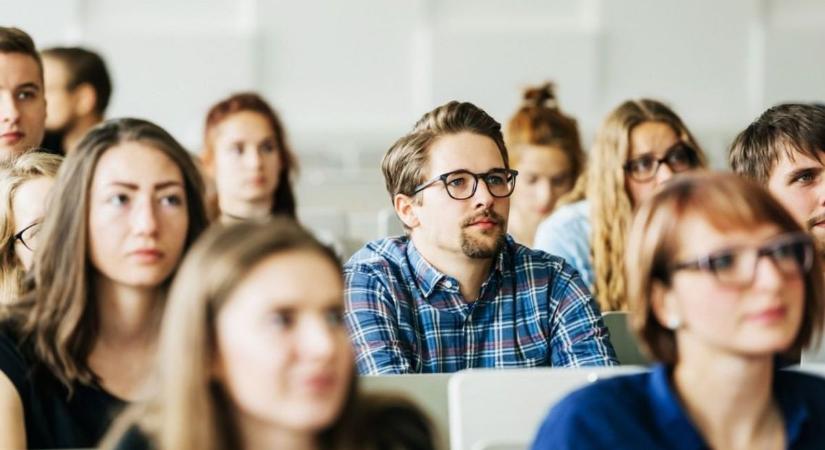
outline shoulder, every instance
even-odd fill
[[[136,426],[132,426],[119,438],[111,448],[114,450],[151,450],[155,448],[148,436],[139,428]]]
[[[30,362],[19,334],[15,325],[8,321],[0,322],[0,372],[6,375],[18,391],[22,391],[27,379],[30,366]]]
[[[531,277],[540,283],[542,278],[547,277],[554,287],[567,286],[575,279],[581,279],[578,271],[563,258],[545,251],[529,248],[508,239],[508,245],[513,256],[513,263],[515,272],[531,272]]]
[[[775,387],[776,394],[781,398],[791,398],[804,399],[806,403],[815,407],[820,413],[825,413],[825,380],[824,376],[792,370],[781,370],[776,372]]]
[[[389,270],[404,264],[409,238],[402,236],[381,239],[369,242],[355,253],[344,265],[344,273],[375,273]]]
[[[573,224],[589,224],[589,202],[585,200],[563,206],[552,212],[552,214],[540,224],[539,229],[547,228],[551,229],[564,228]]]
[[[538,226],[535,239],[535,247],[554,253],[568,249],[585,249],[589,247],[590,231],[589,202],[584,201],[564,206],[555,211]]]
[[[563,398],[553,406],[543,422],[537,437],[537,441],[548,442],[567,442],[572,438],[588,431],[596,431],[617,426],[638,417],[645,417],[649,411],[648,385],[650,384],[650,373],[641,373],[630,375],[622,375],[599,381],[574,391]]]

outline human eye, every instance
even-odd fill
[[[16,97],[19,100],[26,100],[33,99],[37,97],[37,91],[33,89],[24,89],[17,92]]]
[[[269,313],[267,317],[269,323],[277,328],[286,329],[290,328],[294,324],[295,318],[294,311],[284,310],[277,310]]]
[[[711,255],[708,259],[708,265],[711,270],[716,273],[723,272],[727,272],[732,270],[736,267],[737,259],[737,254],[732,251],[724,251]]]
[[[463,174],[459,174],[449,177],[447,180],[447,184],[451,187],[461,187],[465,185],[467,181],[465,175]]]
[[[331,309],[326,311],[324,319],[327,324],[332,327],[339,327],[343,325],[344,322],[343,315],[344,317],[343,310],[339,308]]]
[[[266,141],[260,144],[259,148],[260,150],[265,153],[272,153],[276,151],[276,146],[274,142],[270,141]]]
[[[812,169],[807,170],[803,170],[794,175],[791,182],[797,184],[802,184],[804,185],[812,183],[816,180],[818,176],[818,172]]]
[[[237,142],[232,144],[229,148],[230,153],[234,155],[242,155],[244,150],[244,146],[242,142]]]
[[[485,180],[488,185],[503,185],[507,183],[507,178],[506,174],[497,172],[495,173],[490,173],[485,176]]]
[[[650,155],[646,155],[634,159],[629,161],[628,166],[630,172],[639,174],[643,174],[649,172],[653,168],[654,164],[654,158]]]
[[[130,200],[128,195],[123,193],[115,193],[106,198],[106,203],[115,206],[125,206]]]
[[[171,194],[163,195],[160,199],[161,204],[165,206],[179,206],[183,204],[183,195],[177,193]]]

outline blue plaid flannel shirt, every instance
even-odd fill
[[[551,366],[562,367],[618,365],[616,357],[596,303],[575,270],[560,258],[519,245],[508,236],[490,275],[481,288],[479,299],[471,303],[465,302],[455,279],[439,272],[423,258],[407,237],[394,237],[370,242],[353,256],[344,267],[346,312],[345,319],[355,350],[358,370],[361,374],[433,373],[452,372],[467,368],[494,368]]]

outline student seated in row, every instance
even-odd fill
[[[703,152],[681,119],[671,108],[659,101],[650,99],[627,100],[609,113],[599,129],[589,158],[585,182],[586,199],[559,208],[538,227],[534,248],[559,256],[575,267],[592,290],[603,312],[628,309],[628,300],[624,297],[626,282],[623,267],[625,254],[624,241],[635,208],[661,185],[671,180],[675,174],[700,169],[706,165]]]
[[[140,397],[140,389],[154,363],[156,341],[167,288],[183,254],[207,225],[201,176],[188,153],[168,133],[152,123],[136,119],[122,119],[105,122],[92,129],[66,159],[57,177],[40,230],[33,265],[33,281],[0,324],[0,448],[76,448],[96,446],[117,412],[128,402]]]
[[[768,189],[815,239],[821,255],[825,256],[825,106],[813,104],[782,104],[769,109],[738,135],[731,147],[729,158],[732,169],[739,174],[756,181]]]
[[[352,257],[345,267],[347,321],[360,374],[453,372],[464,368],[611,365],[617,362],[597,305],[577,273],[561,259],[517,244],[507,234],[507,220],[517,172],[511,168],[499,123],[473,104],[452,101],[424,115],[411,132],[398,140],[383,158],[382,169],[393,206],[409,235],[370,242]]]
[[[40,146],[45,133],[46,103],[44,92],[43,65],[39,54],[31,37],[20,29],[0,26],[0,161],[7,161]]]
[[[0,171],[0,246],[2,250],[0,257],[0,309],[18,300],[24,280],[24,274],[31,269],[40,229],[46,209],[50,193],[63,158],[58,155],[34,150],[8,162]]]
[[[675,179],[642,205],[633,222],[627,248],[631,324],[652,357],[660,362],[648,373],[603,380],[571,394],[554,407],[539,432],[532,449],[798,449],[821,449],[825,438],[825,380],[817,376],[779,369],[783,358],[798,358],[800,350],[822,335],[825,305],[821,262],[811,239],[794,219],[769,193],[754,183],[732,174],[704,174]]]
[[[210,230],[185,259],[171,289],[159,346],[158,371],[151,398],[127,411],[113,428],[104,448],[123,450],[213,450],[274,449],[431,450],[434,444],[428,421],[414,408],[403,402],[359,395],[351,347],[343,322],[343,283],[340,264],[334,254],[288,218],[278,218],[268,223],[242,222]]]

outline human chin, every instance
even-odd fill
[[[461,242],[461,248],[463,253],[470,258],[485,259],[493,257],[504,243],[504,233],[499,224],[494,232],[490,233],[482,232],[474,232],[474,230],[462,229]]]

